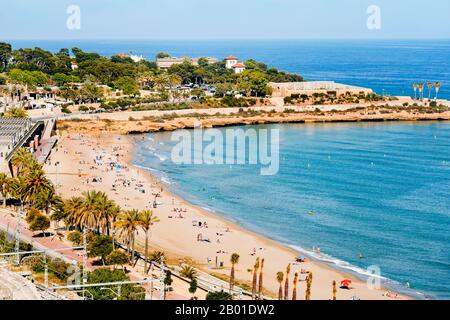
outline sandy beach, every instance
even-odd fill
[[[161,220],[152,230],[151,245],[152,249],[163,249],[168,255],[172,264],[190,261],[197,267],[208,273],[229,275],[231,253],[239,253],[240,261],[236,268],[236,279],[251,284],[252,275],[251,270],[257,257],[265,258],[264,277],[264,286],[273,298],[278,290],[278,284],[276,280],[276,272],[285,271],[287,265],[291,262],[290,285],[291,291],[294,273],[299,272],[298,299],[305,299],[306,271],[313,272],[312,299],[329,300],[332,296],[332,281],[338,282],[350,278],[353,282],[350,290],[338,288],[337,300],[349,300],[355,297],[365,300],[382,299],[409,299],[393,295],[386,296],[386,289],[370,289],[366,283],[332,268],[322,263],[308,259],[303,263],[296,263],[294,258],[302,254],[276,242],[244,229],[238,225],[210,212],[192,205],[168,191],[166,187],[147,171],[133,166],[131,162],[134,148],[136,144],[133,137],[111,133],[107,134],[103,133],[87,134],[70,130],[62,133],[57,147],[53,152],[45,168],[50,180],[59,185],[58,191],[65,199],[87,190],[99,190],[105,192],[125,210],[132,209],[152,209]],[[144,233],[139,232],[137,239],[137,247],[143,248]],[[120,170],[110,167],[111,161],[120,164]],[[202,222],[202,227],[193,226],[193,221]],[[153,210],[153,201],[157,201],[157,208]],[[197,241],[200,237],[210,241]],[[224,268],[216,268],[216,261],[218,265]]]

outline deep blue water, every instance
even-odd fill
[[[450,122],[425,122],[419,123],[288,124],[241,128],[275,128],[280,130],[280,172],[274,176],[260,176],[260,167],[245,165],[175,165],[171,160],[170,154],[175,142],[171,141],[171,132],[146,135],[144,140],[135,138],[140,147],[136,149],[135,164],[152,170],[162,177],[172,190],[196,204],[214,211],[251,229],[303,251],[310,251],[313,246],[319,246],[325,255],[320,258],[341,268],[361,273],[370,265],[380,266],[382,276],[390,279],[387,284],[401,290],[406,289],[403,285],[410,284],[409,295],[418,292],[437,298],[450,299]],[[358,259],[361,252],[366,259]]]
[[[349,84],[369,87],[381,94],[402,95],[413,95],[413,81],[421,82],[440,81],[442,85],[440,97],[450,99],[450,40],[308,40],[269,40],[173,41],[151,40],[135,41],[88,41],[67,40],[55,41],[33,40],[11,41],[15,48],[39,46],[52,51],[56,51],[63,47],[71,48],[76,46],[88,51],[94,51],[109,56],[122,52],[132,51],[152,60],[158,52],[164,51],[176,56],[213,56],[219,58],[225,58],[231,54],[236,55],[243,60],[253,58],[283,70],[303,75],[308,80],[332,80]],[[428,96],[427,89],[424,96]]]

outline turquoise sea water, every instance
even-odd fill
[[[46,41],[42,40],[15,40],[11,42],[15,48],[39,46],[55,52],[64,47],[68,48],[79,47],[86,51],[95,51],[107,56],[129,51],[152,60],[158,52],[164,51],[176,56],[212,56],[222,59],[232,54],[244,60],[252,58],[266,63],[271,66],[287,71],[301,74],[308,80],[331,80],[371,88],[380,94],[403,95],[413,96],[413,82],[441,81],[442,85],[440,97],[450,99],[450,40],[294,40],[229,40],[211,41],[185,40],[181,41],[143,40],[126,41],[122,40],[95,41],[77,40]],[[428,90],[424,94],[428,98]]]
[[[396,123],[385,123],[313,124],[290,124],[249,127],[241,127],[280,129],[280,172],[274,176],[261,176],[259,166],[237,165],[175,165],[171,160],[171,151],[176,142],[171,141],[171,133],[151,134],[136,138],[135,164],[158,174],[172,190],[194,203],[218,213],[248,228],[310,254],[335,266],[362,275],[368,266],[378,265],[389,286],[420,298],[430,297],[450,299],[450,122]],[[315,256],[311,251],[312,246],[320,246],[323,256]],[[361,252],[366,259],[358,259]]]

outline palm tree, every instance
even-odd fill
[[[27,113],[22,107],[18,107],[14,106],[15,107],[12,107],[3,115],[7,118],[28,118],[28,114]]]
[[[3,199],[3,205],[6,209],[7,194],[8,184],[8,178],[5,173],[0,173],[0,193]]]
[[[253,272],[252,289],[252,299],[255,300],[256,300],[256,295],[257,281],[257,277],[260,264],[260,258],[258,257],[254,265]]]
[[[312,280],[312,276],[313,278],[312,272],[309,272],[307,279],[307,284],[305,300],[310,300],[311,298],[311,292]]]
[[[423,99],[424,83],[419,83],[418,86],[419,91],[420,95],[420,99],[423,100]]]
[[[150,260],[153,261],[160,262],[162,257],[164,260],[166,260],[166,253],[163,251],[155,251],[150,254]]]
[[[260,271],[259,278],[259,282],[258,295],[260,300],[261,300],[263,292],[263,272],[265,259],[263,258],[261,261]]]
[[[123,212],[119,217],[115,225],[120,231],[122,235],[124,235],[126,240],[128,244],[128,249],[131,250],[131,262],[133,262],[135,249],[134,245],[135,243],[135,235],[139,225],[139,211],[134,209]]]
[[[52,212],[51,211],[58,207],[62,205],[62,201],[61,197],[57,195],[54,187],[52,186],[51,188],[43,190],[39,193],[36,196],[33,203],[33,207],[39,210],[44,211],[45,214],[48,215]]]
[[[282,300],[283,298],[283,290],[282,285],[284,277],[284,273],[282,272],[278,272],[276,276],[277,282],[279,283],[279,287],[278,300]]]
[[[294,276],[293,287],[292,300],[297,300],[297,293],[298,277],[298,273],[296,272]]]
[[[417,93],[418,85],[415,81],[413,85],[414,93],[414,98],[416,101],[417,97]]]
[[[86,227],[90,229],[96,229],[98,225],[98,217],[97,202],[100,194],[96,191],[86,191],[82,193],[82,202],[81,207],[77,210],[77,214],[75,217],[75,224],[81,227]]]
[[[22,210],[24,205],[25,200],[25,196],[24,192],[25,188],[25,184],[24,177],[20,177],[18,178],[14,178],[9,180],[7,186],[7,191],[10,195],[12,198],[20,200],[22,205]]]
[[[333,296],[332,300],[336,300],[337,287],[336,286],[336,281],[334,280],[332,284],[333,289],[332,290]]]
[[[24,199],[29,202],[33,202],[40,193],[50,191],[53,187],[50,181],[46,178],[43,169],[33,170],[26,176],[25,176],[23,180],[24,184],[20,191],[23,195]]]
[[[240,258],[239,254],[235,253],[234,252],[231,256],[230,260],[232,267],[231,266],[230,277],[230,294],[234,287],[235,277],[235,265],[239,263],[239,258]]]
[[[111,230],[112,236],[112,240],[113,250],[115,250],[115,240],[116,232],[115,223],[117,220],[121,211],[122,211],[120,207],[117,205],[115,205],[114,208],[112,208],[109,214],[110,216],[110,220],[109,222]]]
[[[159,218],[153,215],[153,211],[149,210],[144,210],[139,213],[139,224],[141,227],[145,232],[145,256],[144,273],[147,273],[147,267],[148,261],[147,263],[148,255],[148,241],[150,230],[150,229],[155,223],[160,222]]]
[[[80,229],[82,229],[82,224],[78,223],[80,214],[83,210],[83,198],[81,197],[73,197],[68,200],[64,202],[64,209],[66,213],[66,218],[65,220],[66,226],[75,226],[79,228]]]
[[[28,150],[24,148],[20,148],[14,154],[11,159],[11,163],[12,165],[15,169],[16,175],[14,176],[18,176],[21,172],[22,174],[22,170],[28,167],[30,167],[34,160],[33,156]]]
[[[436,97],[434,98],[437,99],[438,97],[438,95],[441,85],[439,81],[436,81],[435,84]]]
[[[285,286],[284,299],[287,300],[288,300],[289,290],[289,276],[291,269],[291,264],[288,264],[287,268],[286,269],[286,273]]]
[[[97,214],[97,227],[102,229],[103,233],[106,229],[106,234],[109,235],[110,233],[110,228],[111,222],[115,217],[116,219],[119,209],[115,202],[107,197],[106,193],[98,192],[95,201],[96,212]]]
[[[427,85],[427,87],[429,95],[429,100],[431,100],[431,91],[433,87],[433,83],[432,82],[428,82]]]
[[[181,270],[180,273],[180,275],[184,277],[189,279],[193,279],[196,277],[197,273],[195,269],[191,266],[187,265],[184,265]]]

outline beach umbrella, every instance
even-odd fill
[[[352,282],[351,280],[346,279],[340,282],[341,286],[341,287],[345,287],[348,288]]]

